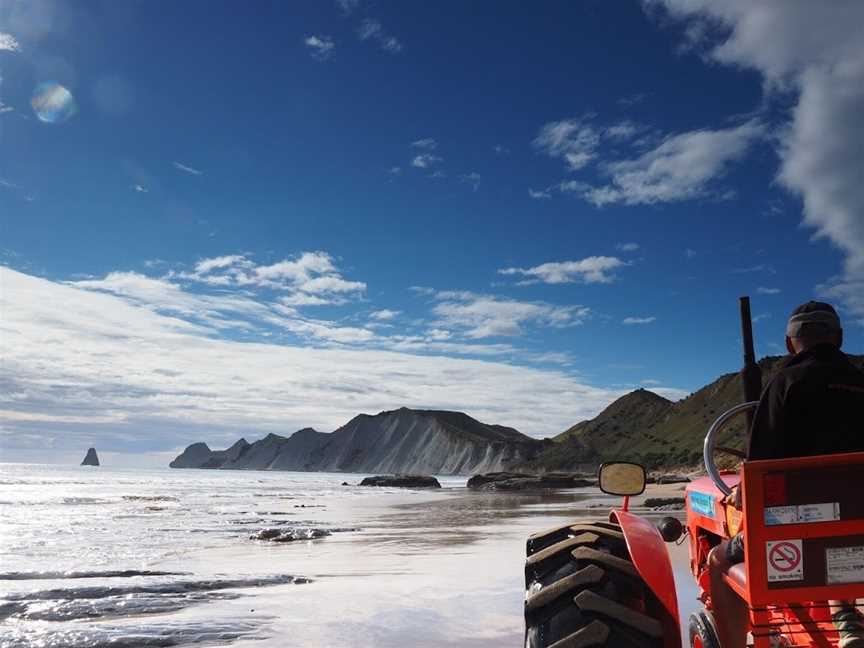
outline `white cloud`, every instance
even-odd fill
[[[420,168],[425,169],[430,167],[443,161],[443,157],[428,153],[424,153],[416,156],[411,160],[411,165],[416,168]]]
[[[242,255],[226,255],[223,256],[205,259],[198,262],[195,266],[195,272],[205,274],[215,270],[225,268],[236,265],[248,265],[246,257]]]
[[[802,0],[767,0],[760,2],[737,0],[719,3],[708,0],[654,0],[648,5],[665,7],[674,17],[693,22],[720,23],[725,28],[717,41],[704,40],[706,56],[721,63],[752,68],[762,74],[769,94],[777,87],[797,93],[797,103],[791,113],[791,121],[782,138],[780,148],[781,164],[779,179],[783,185],[803,198],[805,223],[832,242],[845,254],[845,274],[823,287],[864,318],[864,301],[857,299],[864,277],[864,187],[859,169],[864,168],[864,60],[864,40],[861,36],[861,26],[864,22],[864,3],[855,1],[827,3]]]
[[[344,15],[348,15],[354,12],[359,6],[359,0],[336,0],[337,5]]]
[[[14,107],[4,104],[1,100],[0,103],[0,114],[8,113],[14,111]]]
[[[599,256],[594,256],[575,261],[553,262],[546,263],[530,268],[518,268],[514,267],[497,270],[500,275],[520,275],[549,284],[555,284],[570,283],[579,281],[585,283],[611,283],[614,279],[613,271],[628,264],[617,257]]]
[[[434,298],[440,302],[433,307],[433,313],[439,318],[435,326],[451,330],[459,330],[468,338],[477,339],[491,337],[522,335],[525,325],[562,328],[582,324],[590,315],[590,309],[583,306],[559,306],[541,302],[523,302],[464,291],[438,291]]]
[[[136,184],[132,186],[133,190],[137,193],[148,193],[148,189],[143,185],[139,184]]]
[[[584,167],[595,157],[597,148],[600,142],[600,136],[595,128],[581,119],[572,118],[545,124],[533,142],[534,147],[552,157],[563,159],[570,170],[578,170]]]
[[[461,174],[459,177],[460,180],[472,186],[472,191],[476,192],[479,189],[481,177],[479,173],[475,172],[465,174]]]
[[[177,169],[189,174],[199,176],[203,175],[203,171],[194,168],[176,161],[171,164]]]
[[[731,273],[736,274],[761,273],[763,272],[771,274],[776,274],[776,269],[772,265],[763,263],[752,266],[742,267],[732,269]]]
[[[779,294],[782,290],[778,288],[764,287],[758,287],[756,292],[759,294],[768,295],[772,295]]]
[[[616,101],[620,105],[628,107],[642,102],[649,96],[645,93],[635,93],[635,94],[620,98]]]
[[[0,267],[1,335],[4,342],[3,374],[0,378],[0,449],[16,448],[24,434],[58,438],[61,450],[76,450],[91,443],[110,451],[170,451],[200,439],[222,448],[242,435],[253,438],[272,432],[284,434],[309,425],[329,432],[359,412],[372,413],[401,406],[462,410],[485,421],[511,425],[533,435],[548,435],[595,414],[623,391],[591,387],[560,371],[535,369],[498,362],[369,349],[321,348],[258,342],[241,342],[214,336],[211,329],[165,314],[117,294],[57,283]],[[346,327],[336,335],[348,340],[369,338],[370,332]],[[320,332],[314,319],[304,324],[310,337]],[[573,312],[562,317],[573,320]]]
[[[12,34],[0,32],[0,51],[21,52],[20,44]]]
[[[691,259],[697,256],[697,252],[694,250],[690,248],[686,248],[684,251],[684,255],[687,259]]]
[[[496,145],[494,146],[493,147],[493,151],[498,154],[501,155],[509,155],[511,151],[508,147],[501,145]]]
[[[335,43],[330,37],[323,35],[310,35],[305,38],[303,42],[309,48],[311,56],[319,60],[328,60],[331,56],[335,47]]]
[[[596,206],[619,202],[632,205],[679,201],[707,196],[712,193],[712,183],[726,172],[730,164],[744,156],[752,144],[764,134],[764,126],[757,121],[750,121],[738,126],[721,130],[699,130],[669,136],[659,146],[635,158],[616,161],[604,165],[604,170],[611,178],[611,184],[585,189],[582,196]]]
[[[638,243],[632,242],[625,243],[618,243],[615,247],[619,250],[625,252],[630,252],[637,251],[640,247]]]
[[[437,149],[438,145],[435,139],[429,138],[422,139],[416,140],[410,144],[413,147],[428,150],[433,150]]]
[[[213,286],[233,286],[269,289],[317,295],[330,295],[339,294],[344,296],[359,295],[367,288],[364,282],[344,279],[333,258],[326,251],[306,252],[268,265],[257,264],[243,255],[228,255],[202,260],[197,263],[193,272],[171,272],[169,278],[197,282]]]
[[[614,140],[625,140],[629,139],[639,132],[640,128],[636,123],[629,120],[625,120],[612,126],[606,128],[603,135]]]
[[[395,176],[401,175],[402,170],[400,166],[395,166],[388,169],[388,174]]]
[[[528,191],[529,196],[534,199],[541,200],[551,199],[551,194],[548,189],[536,190],[529,188]]]
[[[371,40],[377,43],[381,49],[394,53],[396,53],[402,50],[402,44],[398,39],[386,32],[381,22],[374,19],[368,18],[363,20],[358,30],[358,37],[363,41]]]
[[[642,325],[649,324],[655,322],[657,318],[653,316],[643,317],[634,317],[630,316],[632,317],[627,317],[622,320],[622,323],[626,325]]]
[[[860,280],[850,276],[840,278],[834,278],[831,282],[817,286],[817,290],[824,299],[834,300],[834,299],[842,301],[851,313],[857,318],[856,322],[860,325],[864,326],[864,279]]]
[[[382,309],[377,311],[373,311],[370,315],[370,318],[379,321],[388,321],[394,319],[401,314],[401,311],[386,309]]]

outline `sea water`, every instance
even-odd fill
[[[523,571],[525,539],[530,533],[562,522],[566,518],[603,512],[589,507],[605,501],[596,489],[540,494],[476,493],[465,488],[465,478],[443,477],[441,491],[359,487],[363,474],[185,470],[144,470],[0,464],[0,648],[49,647],[83,648],[193,645],[272,646],[516,646],[522,642]],[[280,543],[250,539],[264,528],[315,539]]]

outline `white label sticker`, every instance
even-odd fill
[[[764,510],[765,525],[769,526],[790,524],[794,524],[798,522],[798,513],[797,506],[778,506],[774,507],[766,507]]]
[[[835,521],[840,519],[839,502],[832,503],[810,504],[795,506],[787,506],[765,507],[764,512],[764,518],[766,526]]]
[[[864,582],[864,546],[826,548],[826,579],[828,584],[835,584]]]
[[[798,522],[803,523],[831,521],[840,520],[839,509],[839,503],[836,502],[832,503],[798,505]]]
[[[802,546],[802,540],[798,540],[770,541],[766,543],[767,565],[768,582],[803,580],[804,566]]]

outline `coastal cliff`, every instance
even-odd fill
[[[333,433],[322,433],[310,428],[303,429],[288,437],[272,434],[251,444],[243,438],[226,450],[213,451],[204,443],[193,443],[169,465],[173,468],[199,468],[430,474],[465,474],[500,471],[511,465],[532,460],[547,443],[533,439],[511,428],[482,423],[463,413],[402,408],[373,415],[360,414]]]

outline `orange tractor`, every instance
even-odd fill
[[[752,400],[731,408],[716,420],[705,437],[703,456],[707,475],[686,486],[686,525],[668,516],[656,524],[628,510],[629,498],[645,491],[646,476],[643,466],[625,462],[605,463],[598,471],[601,491],[624,497],[623,506],[601,521],[581,520],[531,536],[527,542],[525,619],[527,648],[682,648],[682,630],[672,566],[664,542],[678,542],[685,534],[689,542],[689,567],[697,583],[703,609],[690,616],[687,634],[691,648],[721,648],[713,621],[724,613],[712,605],[707,557],[712,548],[744,529],[745,562],[731,567],[724,579],[746,604],[749,611],[748,644],[754,648],[800,647],[829,648],[838,645],[839,637],[832,624],[827,600],[856,600],[864,595],[864,452],[792,459],[743,462],[740,472],[718,470],[714,458],[715,452],[742,453],[717,446],[718,434],[733,417],[756,406]],[[735,485],[741,488],[742,511],[725,501]]]

